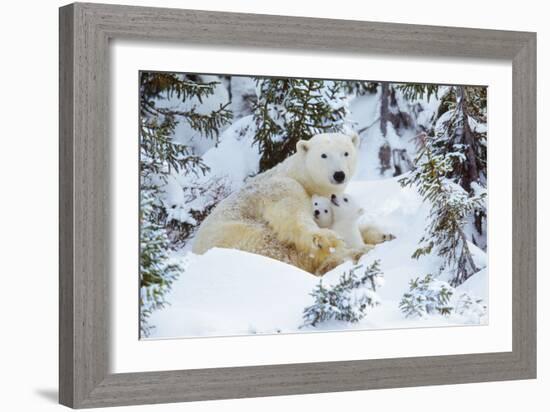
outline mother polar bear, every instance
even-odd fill
[[[313,219],[311,197],[315,194],[326,197],[343,193],[356,168],[359,139],[357,135],[352,136],[336,133],[315,135],[308,141],[298,141],[295,153],[273,168],[249,180],[242,188],[219,203],[201,225],[196,235],[193,249],[193,253],[202,254],[214,247],[231,248],[267,256],[296,266],[313,274],[321,275],[351,257],[357,258],[360,251],[347,249],[332,230],[319,228]]]

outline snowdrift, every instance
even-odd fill
[[[331,321],[314,327],[303,327],[302,311],[314,301],[310,294],[320,279],[291,265],[261,256],[230,249],[213,249],[201,256],[192,254],[188,247],[175,256],[184,263],[185,271],[174,283],[166,298],[169,305],[152,313],[149,324],[154,326],[149,339],[162,338],[287,333],[352,329],[379,329],[477,324],[487,323],[486,316],[453,313],[449,316],[431,315],[420,318],[406,318],[399,308],[399,302],[407,290],[411,279],[437,273],[439,262],[435,256],[426,256],[417,260],[410,258],[423,234],[429,207],[414,189],[402,188],[396,179],[351,182],[347,191],[357,199],[367,212],[364,219],[395,235],[396,239],[379,245],[362,257],[360,264],[368,265],[378,259],[384,276],[384,285],[377,291],[382,303],[368,312],[366,318],[357,323]],[[455,297],[466,291],[472,298],[488,300],[487,272],[483,268],[455,291]],[[352,262],[346,262],[323,276],[323,285],[329,285],[337,281],[343,272],[353,267]],[[486,253],[470,244],[479,267],[486,267]]]

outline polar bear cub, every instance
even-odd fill
[[[350,195],[345,194],[340,196],[332,195],[330,199],[326,197],[316,195],[312,196],[312,213],[315,221],[320,228],[327,228],[333,230],[340,238],[344,240],[348,248],[355,248],[359,247],[379,244],[396,238],[393,234],[382,232],[376,225],[365,223],[359,224],[359,218],[364,214],[363,210]],[[362,243],[360,243],[356,232],[359,231]]]
[[[334,231],[341,237],[349,248],[360,249],[366,247],[360,230],[359,221],[360,217],[364,214],[364,209],[348,194],[337,195],[333,194],[331,198],[333,218],[333,222],[331,228]]]
[[[316,195],[312,195],[312,211],[314,219],[317,224],[321,228],[330,228],[333,223],[333,216],[332,205],[330,199],[322,196]]]
[[[360,249],[365,246],[359,224],[360,217],[364,214],[364,210],[360,206],[350,195],[346,194],[338,196],[333,194],[330,199],[315,194],[312,198],[312,210],[315,221],[320,228],[328,228],[334,231],[345,243],[348,248]]]

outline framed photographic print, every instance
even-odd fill
[[[536,374],[535,212],[536,36],[530,33],[75,3],[60,8],[60,402],[77,408],[534,378]]]
[[[384,329],[425,326],[487,324],[487,87],[363,81],[262,77],[141,71],[139,83],[140,103],[140,331],[144,338],[154,338],[285,333],[372,328]]]

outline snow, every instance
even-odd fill
[[[424,256],[417,260],[411,257],[423,233],[429,207],[414,189],[402,188],[395,177],[394,179],[350,182],[347,192],[356,198],[363,208],[368,211],[364,222],[376,222],[380,228],[395,235],[396,239],[378,245],[361,259],[360,264],[368,265],[378,259],[384,276],[383,283],[376,292],[381,304],[368,310],[366,318],[357,323],[332,321],[320,324],[316,327],[301,328],[303,309],[314,302],[310,294],[320,279],[302,270],[269,258],[236,250],[224,249],[213,249],[200,256],[186,250],[178,252],[177,257],[185,263],[185,271],[175,282],[166,298],[170,305],[151,314],[150,324],[155,326],[149,338],[158,338],[286,333],[351,329],[379,329],[457,325],[468,323],[485,323],[487,319],[471,310],[464,314],[454,313],[450,316],[430,315],[420,318],[405,318],[398,306],[404,292],[408,292],[409,280],[437,272],[439,260],[432,256]],[[483,269],[455,290],[455,298],[466,292],[474,299],[488,300],[487,271]],[[323,284],[328,286],[337,282],[341,274],[355,265],[350,260],[323,276]],[[486,266],[486,256],[482,250],[470,245],[478,267]]]
[[[450,110],[449,110],[439,117],[439,118],[436,123],[434,128],[436,136],[437,135],[442,135],[446,134],[446,129],[447,131],[448,124],[452,119],[454,111]]]
[[[380,147],[388,143],[392,150],[405,150],[411,160],[415,157],[416,150],[414,138],[416,135],[414,128],[396,131],[392,124],[388,121],[386,136],[383,136],[380,129],[380,91],[377,93],[367,94],[354,98],[349,105],[349,119],[355,125],[355,129],[359,132],[361,138],[358,157],[359,161],[354,180],[373,180],[392,177],[395,170],[393,166],[381,174],[380,166],[379,153]],[[432,110],[431,105],[428,110]],[[405,110],[402,106],[400,109]]]
[[[231,108],[234,118],[237,119],[252,114],[252,104],[251,100],[256,97],[256,85],[253,78],[245,76],[231,76],[230,82],[231,88]]]
[[[219,199],[213,199],[209,197],[209,193],[199,194],[200,189],[209,187],[214,188],[219,188],[222,193],[229,194],[239,189],[247,178],[257,174],[260,155],[257,145],[252,144],[255,130],[252,116],[250,115],[236,121],[221,134],[220,143],[207,150],[202,157],[203,163],[208,167],[208,171],[203,174],[196,175],[183,170],[172,172],[163,188],[163,195],[162,200],[166,207],[170,218],[185,223],[195,224],[191,214],[192,210],[201,211],[212,202]]]
[[[479,133],[486,133],[487,131],[487,124],[485,123],[480,123],[470,116],[468,116],[468,120],[469,126],[470,127],[472,131]]]
[[[209,176],[224,176],[230,183],[233,190],[240,187],[247,177],[254,175],[258,172],[258,166],[260,155],[258,146],[253,144],[253,138],[255,131],[251,114],[232,124],[222,135],[221,142],[218,146],[212,148],[206,152],[202,158],[204,162],[210,169]]]
[[[229,94],[218,76],[207,75],[200,76],[202,82],[220,82],[214,88],[213,94],[201,99],[194,97],[184,100],[174,95],[169,98],[162,96],[154,102],[157,108],[165,108],[185,112],[193,109],[199,114],[207,115],[214,111],[219,109],[221,105],[229,104]],[[174,141],[191,147],[194,153],[198,155],[202,155],[216,144],[216,138],[204,138],[199,132],[195,130],[185,121],[180,121],[177,125],[174,132]]]
[[[416,117],[416,125],[421,126],[424,130],[428,130],[432,127],[434,117],[438,110],[440,102],[438,98],[434,95],[431,95],[429,99],[425,98],[420,99],[418,103],[420,111],[418,113]]]
[[[397,129],[388,121],[386,136],[382,135],[380,124],[380,91],[357,96],[353,95],[331,101],[332,109],[345,108],[347,114],[342,126],[357,131],[360,137],[357,170],[347,190],[366,211],[359,224],[375,225],[380,229],[395,236],[394,240],[378,245],[361,259],[360,264],[367,266],[378,260],[384,277],[379,279],[375,297],[381,301],[378,306],[368,309],[366,317],[357,323],[333,321],[303,328],[303,310],[314,302],[311,293],[319,282],[319,278],[293,266],[262,256],[231,249],[213,249],[201,256],[191,254],[192,239],[181,249],[173,253],[172,258],[184,264],[184,271],[166,296],[167,306],[152,313],[148,323],[153,327],[150,339],[161,338],[285,333],[353,329],[382,329],[487,323],[486,305],[488,300],[487,253],[470,242],[468,246],[479,271],[454,290],[450,305],[458,309],[449,316],[434,314],[416,318],[406,318],[400,309],[399,304],[412,279],[438,274],[442,260],[433,254],[412,259],[424,233],[431,205],[424,202],[415,189],[400,187],[393,164],[381,174],[379,154],[381,146],[390,144],[392,157],[402,152],[413,161],[417,152],[416,141],[418,130],[443,132],[452,115],[450,111],[441,116],[434,126],[434,116],[438,110],[441,96],[447,93],[443,87],[439,97],[421,98],[410,106],[398,91],[396,97],[399,110],[410,115],[416,123],[413,127]],[[232,123],[223,129],[217,139],[201,136],[184,121],[179,122],[174,134],[175,140],[190,147],[193,154],[199,156],[208,169],[205,173],[172,172],[167,181],[161,184],[163,191],[161,200],[166,207],[170,219],[196,225],[192,212],[201,211],[230,194],[238,191],[248,179],[259,172],[260,150],[254,142],[256,127],[251,110],[251,101],[259,91],[259,85],[250,77],[233,76],[229,79],[216,76],[201,76],[201,81],[220,81],[213,94],[199,102],[196,98],[183,101],[176,98],[157,100],[157,106],[184,111],[192,109],[205,115],[228,103],[234,115]],[[342,274],[354,266],[352,262],[345,262],[321,278],[325,287],[336,284]],[[281,111],[274,119],[282,126],[291,114],[274,105],[270,110]],[[481,133],[486,131],[486,125],[469,118],[471,129]],[[481,186],[473,186],[476,195],[480,196],[485,192]]]
[[[168,298],[172,303],[167,309],[154,313],[150,322],[155,325],[154,337],[200,336],[209,335],[232,335],[236,334],[288,332],[300,325],[305,299],[318,281],[316,277],[297,268],[278,261],[258,255],[236,250],[215,248],[200,256],[187,252],[187,267],[185,273],[173,286],[172,292]]]

